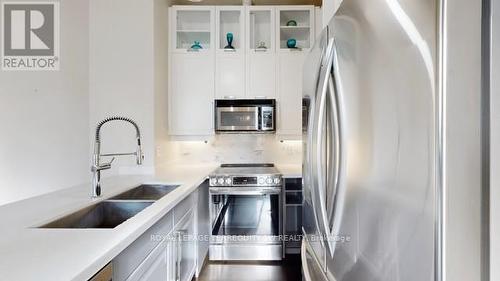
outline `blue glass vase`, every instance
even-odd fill
[[[292,38],[290,39],[288,39],[287,42],[287,47],[290,48],[296,48],[296,40]]]
[[[199,41],[194,41],[194,43],[191,47],[191,49],[203,49],[203,47],[201,46]]]
[[[235,49],[232,45],[232,44],[234,37],[233,33],[230,32],[226,34],[227,44],[224,48],[227,49]]]

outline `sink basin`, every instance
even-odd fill
[[[157,200],[161,198],[177,188],[180,185],[169,185],[149,184],[145,184],[137,187],[124,192],[118,195],[111,198],[110,200]]]
[[[37,228],[114,228],[135,215],[153,203],[154,202],[118,202],[104,201],[85,208],[61,218],[39,227]]]

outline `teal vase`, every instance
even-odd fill
[[[226,34],[227,44],[224,48],[227,49],[235,49],[232,45],[232,44],[234,37],[233,33],[230,32]]]
[[[287,47],[290,48],[296,48],[296,40],[292,38],[290,39],[288,39],[287,42]]]
[[[191,47],[191,49],[203,49],[203,47],[201,46],[199,41],[194,41],[194,43]]]

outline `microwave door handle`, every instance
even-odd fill
[[[261,109],[260,107],[256,107],[255,110],[255,130],[257,130],[257,131],[262,129],[262,116]]]

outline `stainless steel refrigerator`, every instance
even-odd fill
[[[438,1],[382,0],[345,0],[313,47],[304,65],[303,128],[304,151],[303,164],[303,184],[304,188],[302,261],[305,280],[365,281],[370,280],[390,281],[395,280],[413,281],[434,280],[438,252],[436,222],[439,216],[436,204],[437,121],[437,102]]]

